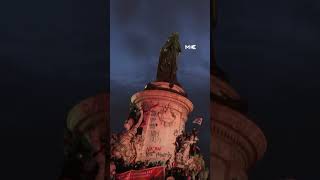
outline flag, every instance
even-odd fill
[[[193,122],[193,123],[197,124],[201,126],[203,119],[202,117],[198,117],[194,119]]]

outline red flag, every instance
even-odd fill
[[[194,119],[193,122],[193,123],[197,124],[201,126],[203,119],[202,117],[198,117]]]

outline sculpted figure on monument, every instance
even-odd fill
[[[112,148],[111,153],[112,151],[111,157],[114,158],[119,159],[123,159],[125,163],[133,163],[137,155],[137,153],[135,148],[134,139],[137,133],[137,130],[142,122],[143,118],[143,111],[141,108],[140,112],[140,116],[138,122],[135,123],[135,119],[134,118],[129,116],[124,125],[125,131],[119,134],[117,141],[113,144],[111,148]]]
[[[193,131],[191,134],[182,134],[177,137],[176,144],[176,162],[178,166],[178,167],[182,167],[182,168],[186,166],[186,162],[191,162],[193,158],[193,156],[197,155],[199,152],[199,150],[196,144],[199,140],[197,136],[197,132],[194,128]]]
[[[178,33],[173,33],[166,42],[164,46],[161,48],[157,72],[157,81],[165,82],[169,82],[170,84],[171,89],[175,83],[176,84],[179,85],[176,74],[177,70],[177,58],[179,54],[181,51],[181,49],[179,41],[179,37]]]

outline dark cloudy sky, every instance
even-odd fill
[[[140,0],[136,1],[118,0],[111,0],[110,23],[110,50],[111,110],[111,129],[116,132],[122,130],[123,123],[128,114],[128,109],[131,95],[143,89],[148,82],[155,80],[158,60],[160,49],[172,32],[179,32],[182,51],[178,61],[178,80],[183,86],[194,105],[194,109],[188,121],[189,127],[191,127],[193,118],[197,116],[204,116],[204,121],[200,135],[200,145],[203,153],[208,157],[209,153],[209,146],[206,145],[210,138],[209,119],[210,85],[210,0],[195,1],[194,0],[178,1],[166,0],[160,1]],[[197,44],[197,50],[184,50],[184,44]]]
[[[320,72],[320,53],[319,49],[320,35],[320,1],[314,0],[299,1],[295,0],[270,0],[266,1],[246,0],[241,1],[235,0],[222,0],[217,3],[218,7],[217,41],[217,60],[220,65],[228,74],[231,80],[231,84],[237,89],[242,96],[248,100],[250,115],[255,122],[262,128],[268,140],[268,150],[264,157],[252,171],[249,179],[260,180],[266,180],[275,179],[282,176],[292,176],[302,180],[309,180],[320,179],[318,163],[320,159],[319,136],[319,118],[320,86],[319,82]]]
[[[66,115],[70,108],[84,98],[106,91],[109,85],[108,46],[108,14],[107,1],[69,0],[44,1],[38,0],[14,0],[0,2],[0,53],[1,123],[0,127],[1,141],[1,179],[11,179],[56,180],[62,166],[63,140],[63,127]],[[319,179],[318,171],[319,153],[318,127],[319,77],[320,73],[318,45],[320,41],[319,4],[318,0],[292,1],[222,0],[218,2],[219,18],[218,26],[217,55],[219,64],[229,74],[232,85],[249,101],[250,115],[266,134],[269,145],[266,156],[252,171],[251,180],[269,180],[284,175],[292,175],[302,180],[310,180]],[[151,11],[138,1],[134,2],[128,0],[124,6],[115,5],[119,20],[111,19],[118,28],[118,35],[131,33],[139,41],[145,41],[140,49],[130,44],[136,40],[126,40],[129,35],[119,38],[116,51],[130,54],[135,57],[134,61],[140,66],[149,59],[150,67],[155,66],[160,46],[172,30],[167,30],[170,26],[160,21],[162,26],[150,26],[148,32],[139,31],[140,26],[128,28],[133,21]],[[200,1],[195,1],[191,13],[191,8],[180,3],[176,8],[187,8],[177,18],[171,13],[173,1],[160,4],[161,1],[154,1],[158,7],[153,10],[177,26],[182,36],[181,41],[206,41],[196,37],[203,32],[202,26],[197,27],[198,23],[203,23],[207,13],[200,8]],[[185,52],[181,58],[181,65],[187,62],[194,63],[196,59],[187,59],[187,57],[198,57],[191,52]],[[138,72],[137,80],[143,84],[155,76],[145,76]],[[138,86],[129,88],[128,98],[133,91],[143,87]],[[119,11],[125,11],[134,18],[121,16]],[[180,76],[189,71],[181,67],[179,72]],[[146,10],[141,12],[135,11],[137,6]],[[188,88],[186,81],[181,77],[181,82]],[[203,57],[204,51],[199,55],[199,63]],[[145,17],[146,22],[153,21],[147,19],[155,16]],[[125,61],[132,60],[121,55]],[[193,18],[193,12],[199,21]],[[127,104],[127,97],[123,100]],[[120,74],[119,78],[125,76]],[[145,53],[141,49],[146,49]],[[136,73],[133,68],[132,73]],[[119,121],[123,120],[120,116]]]
[[[45,180],[57,180],[62,167],[63,149],[63,129],[67,113],[73,105],[85,98],[106,91],[109,84],[108,79],[109,74],[108,59],[108,18],[106,1],[93,1],[85,0],[67,1],[63,0],[49,1],[33,0],[28,1],[18,0],[14,1],[0,1],[0,89],[1,119],[0,131],[1,137],[1,172],[0,179],[15,180],[22,179]]]

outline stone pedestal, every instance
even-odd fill
[[[184,92],[182,88],[176,85],[172,88],[169,87],[169,83],[163,82],[155,82],[151,83],[154,88],[148,90],[148,88],[133,95],[131,101],[144,110],[143,121],[140,127],[141,134],[136,143],[136,148],[137,154],[136,161],[151,162],[156,162],[160,161],[165,162],[168,160],[173,161],[175,152],[175,147],[176,137],[182,133],[185,129],[185,123],[186,123],[188,114],[193,110],[193,105],[191,101],[184,96]]]
[[[231,86],[229,86],[227,82],[220,79],[212,75],[211,80],[211,92],[212,96],[211,103],[211,167],[210,173],[211,179],[218,180],[248,180],[247,172],[258,160],[262,158],[267,146],[265,137],[263,133],[256,124],[249,119],[243,109],[247,109],[240,107],[243,103],[238,103],[241,101],[240,97]]]

